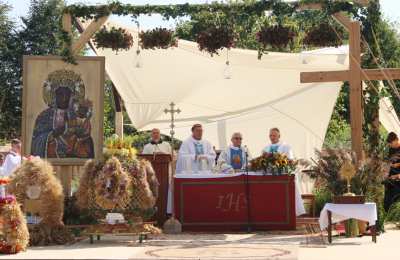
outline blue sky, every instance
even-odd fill
[[[400,22],[400,0],[380,0],[383,12],[385,17],[391,21]],[[10,16],[16,20],[21,16],[25,15],[28,9],[30,0],[0,0],[2,2],[6,2],[10,4],[13,8],[12,13],[11,11]],[[124,3],[145,4],[167,4],[188,3],[198,3],[213,2],[210,0],[159,0],[121,0],[119,1]],[[146,29],[158,26],[172,27],[174,23],[173,21],[165,22],[160,16],[156,15],[151,17],[146,16],[139,19],[142,28]],[[106,0],[67,0],[67,4],[78,3],[92,4],[101,3],[106,3]],[[130,17],[125,17],[123,18],[112,18],[124,23],[130,23]],[[400,24],[399,29],[400,31]]]

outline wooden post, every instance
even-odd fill
[[[114,85],[112,85],[112,90],[114,99],[115,107],[115,132],[119,137],[123,138],[123,105],[121,97],[118,92]]]
[[[61,183],[63,188],[64,194],[66,197],[70,197],[71,193],[71,189],[73,173],[73,166],[68,166],[65,165],[61,166],[55,166],[54,169],[56,173],[56,175],[59,179]]]
[[[115,134],[122,138],[123,138],[123,112],[121,111],[117,112],[116,110],[115,115]]]
[[[72,40],[72,18],[70,14],[68,13],[64,13],[62,19],[62,26],[64,31],[66,31],[71,38]],[[64,47],[72,48],[71,44],[70,46],[66,46]]]
[[[356,154],[358,160],[363,160],[363,139],[362,124],[363,120],[362,99],[363,96],[362,91],[361,66],[361,45],[360,22],[355,21],[350,23],[349,40],[349,69],[351,72],[349,80],[350,88],[350,113],[351,125],[352,149]]]

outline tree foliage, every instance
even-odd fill
[[[3,3],[0,3],[0,20],[2,25],[0,31],[0,82],[1,86],[0,121],[0,138],[4,138],[19,137],[21,133],[22,99],[22,67],[23,55],[55,55],[60,54],[62,43],[58,36],[61,31],[60,23],[63,9],[65,5],[63,0],[32,0],[30,6],[28,14],[21,18],[22,24],[22,28],[17,32],[15,23],[11,21],[7,18],[7,12],[11,9]]]

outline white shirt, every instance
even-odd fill
[[[176,172],[177,174],[184,173],[195,173],[201,171],[205,171],[210,170],[214,167],[215,163],[216,154],[212,146],[208,141],[204,140],[197,140],[192,137],[190,137],[184,141],[181,146],[178,155]]]
[[[157,153],[172,154],[172,150],[171,146],[168,142],[162,141],[162,142],[157,144],[149,143],[145,145],[143,149],[142,154],[152,154]]]
[[[233,149],[238,150],[239,148],[232,145],[231,145],[224,150],[222,150],[218,158],[218,164],[220,164],[224,163],[228,165],[231,165],[231,149]],[[242,166],[242,170],[246,169],[246,148],[242,148],[242,155],[243,161]],[[247,164],[251,159],[251,157],[248,151],[247,152]]]
[[[284,154],[288,157],[288,159],[292,160],[294,159],[294,155],[291,147],[288,145],[282,142],[281,142],[274,144],[270,144],[265,147],[262,152],[263,153],[270,153],[272,149],[273,150],[277,150],[277,152]]]
[[[16,152],[10,151],[9,155],[8,153],[3,164],[3,168],[2,175],[5,176],[10,176],[13,172],[21,163],[21,155],[14,153]]]

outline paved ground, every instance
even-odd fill
[[[88,259],[183,259],[221,260],[234,259],[252,259],[256,260],[261,259],[287,260],[291,259],[310,260],[328,260],[333,259],[337,260],[356,259],[370,260],[383,259],[398,259],[398,252],[400,237],[400,231],[389,230],[388,232],[380,236],[376,245],[371,242],[371,237],[353,238],[334,238],[334,245],[323,246],[318,239],[313,239],[314,244],[306,244],[306,238],[302,235],[279,233],[239,234],[195,234],[164,235],[154,236],[143,244],[139,244],[130,237],[105,237],[91,245],[87,239],[78,243],[68,246],[30,247],[28,251],[15,255],[8,255],[0,256],[0,259]]]

